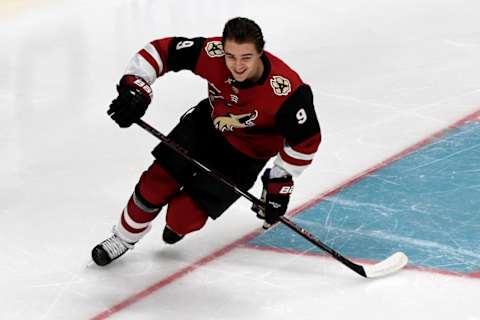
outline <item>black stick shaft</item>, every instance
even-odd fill
[[[250,201],[256,206],[263,209],[265,207],[265,203],[250,193],[239,188],[233,183],[221,175],[201,163],[197,160],[189,156],[187,151],[182,147],[154,128],[147,123],[140,119],[136,123],[141,127],[160,140],[167,146],[174,151],[214,178],[231,188],[234,192]],[[335,259],[365,278],[366,274],[364,268],[360,265],[356,264],[343,256],[336,251],[317,239],[313,235],[284,216],[280,216],[280,221],[289,228],[319,248],[328,253]]]

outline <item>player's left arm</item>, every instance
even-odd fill
[[[296,89],[284,103],[278,111],[276,115],[276,120],[278,128],[285,140],[284,146],[273,163],[294,177],[300,175],[312,162],[315,154],[321,141],[321,131],[314,107],[312,90],[309,85],[303,84]]]
[[[263,187],[261,199],[266,205],[264,209],[254,206],[253,210],[257,212],[258,217],[265,220],[263,228],[267,229],[279,220],[280,216],[284,215],[287,209],[290,196],[293,191],[293,176],[298,176],[313,160],[314,155],[317,150],[321,140],[321,135],[320,128],[314,108],[312,91],[308,85],[302,84],[294,91],[277,112],[276,117],[277,126],[285,140],[284,146],[275,159],[273,168],[266,170],[262,176]]]

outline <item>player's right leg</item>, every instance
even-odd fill
[[[113,235],[94,247],[92,251],[92,258],[97,265],[103,266],[110,263],[124,254],[150,230],[152,221],[156,218],[162,207],[168,202],[171,197],[179,191],[180,186],[172,176],[158,163],[154,162],[142,175],[134,191],[122,213],[118,223],[114,226]]]

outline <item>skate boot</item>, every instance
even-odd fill
[[[179,235],[172,230],[166,225],[163,231],[163,239],[165,243],[170,244],[174,244],[181,240],[184,236],[183,235]]]
[[[129,249],[133,249],[134,244],[129,243],[117,236],[114,231],[114,234],[109,238],[105,240],[93,248],[92,253],[92,258],[95,263],[100,266],[104,266],[110,264],[114,260],[118,258],[128,251]]]

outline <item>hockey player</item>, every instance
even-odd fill
[[[198,38],[172,37],[151,41],[133,57],[117,87],[118,95],[111,103],[108,113],[120,127],[127,128],[144,115],[152,98],[151,86],[157,78],[170,71],[189,70],[208,81],[208,97],[183,116],[168,137],[188,151],[189,156],[223,175],[244,190],[250,189],[269,159],[275,157],[274,166],[264,171],[261,179],[263,183],[262,200],[266,202],[265,210],[257,210],[257,217],[266,220],[263,227],[267,228],[278,221],[280,216],[284,215],[293,189],[293,177],[299,175],[311,162],[321,140],[320,129],[314,109],[312,91],[291,68],[274,55],[264,50],[264,40],[260,27],[248,18],[233,18],[226,23],[222,37]],[[208,219],[216,219],[240,197],[218,181],[201,171],[161,143],[152,151],[155,161],[141,176],[113,231],[112,236],[93,248],[92,257],[97,265],[107,265],[132,248],[151,229],[151,224],[163,207],[166,207],[166,225],[163,232],[163,240],[168,244],[174,244],[190,233],[202,228]]]

